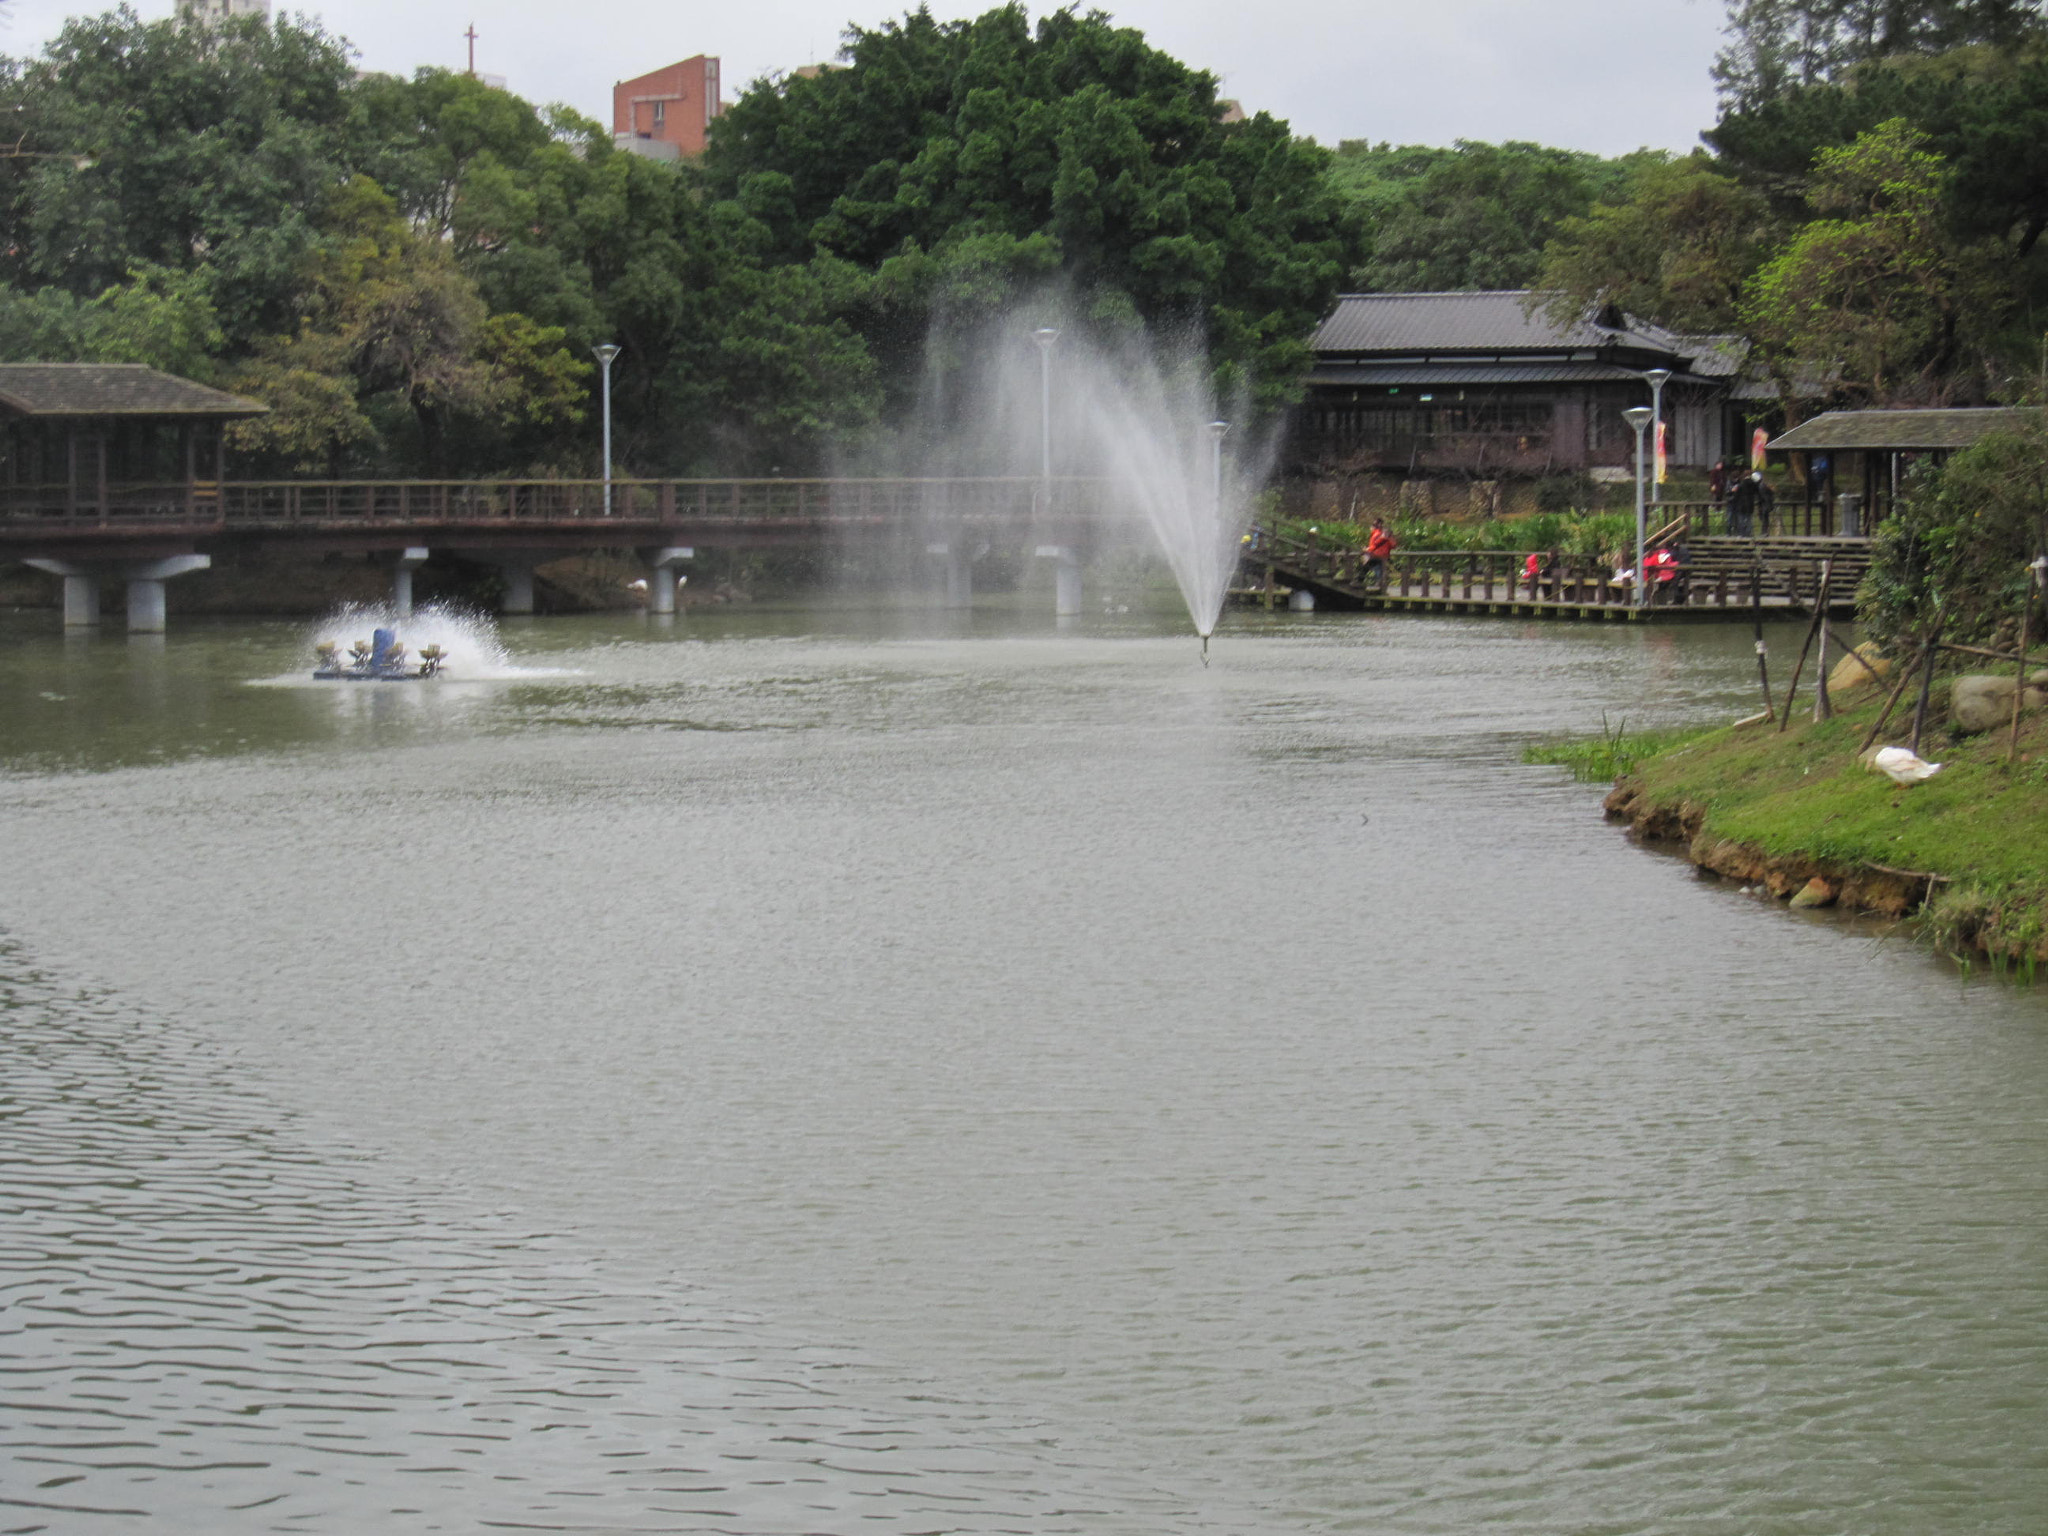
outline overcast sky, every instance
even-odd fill
[[[1613,154],[1644,145],[1687,150],[1715,115],[1708,70],[1725,16],[1720,0],[1406,0],[1100,0],[1098,6],[1190,65],[1214,71],[1248,111],[1267,110],[1328,145],[1350,137],[1427,144],[1514,138]],[[364,67],[403,73],[425,64],[463,68],[468,26],[478,28],[478,70],[505,76],[512,90],[538,102],[561,100],[607,122],[612,82],[700,52],[719,56],[728,99],[756,77],[831,58],[848,21],[871,26],[908,8],[905,0],[747,0],[716,6],[687,6],[661,0],[329,0],[299,7],[357,45]],[[14,56],[37,53],[69,14],[103,8],[65,0],[8,0],[0,46]],[[931,0],[939,17],[977,14],[990,0]],[[173,0],[136,0],[147,19],[171,14]]]

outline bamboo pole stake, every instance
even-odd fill
[[[1909,749],[1917,756],[1920,752],[1924,727],[1929,704],[1932,676],[1939,647],[1937,643],[1927,646],[1923,665],[1920,691],[1915,713]]]
[[[2033,606],[2033,589],[2029,581],[2019,634],[2017,667],[2008,752],[2008,765],[2016,763],[2023,703],[2026,688],[2026,660],[2030,637],[2030,625]]]
[[[1824,609],[1817,608],[1793,672],[1783,710],[1779,718],[1778,729],[1781,734],[1788,728],[1796,692],[1806,659],[1811,650],[1816,635],[1823,621]]]
[[[1761,577],[1760,568],[1753,564],[1751,587],[1751,603],[1755,648],[1766,722],[1776,718],[1768,677],[1767,652],[1763,631],[1760,585]]]
[[[1832,560],[1824,560],[1817,596],[1816,609],[1819,626],[1819,650],[1817,658],[1816,693],[1812,719],[1817,723],[1830,719],[1833,711],[1828,693],[1827,670],[1830,627],[1826,620],[1829,603],[1832,568]]]
[[[1858,663],[1874,682],[1882,682],[1882,677],[1868,659],[1838,631],[1830,625],[1829,632],[1833,637],[1834,643],[1842,647],[1846,658],[1853,659]]]
[[[2015,662],[2018,658],[2017,653],[2002,651],[1950,642],[1942,642],[1940,649],[1959,654],[1978,656],[2002,662]]]
[[[1859,747],[1858,755],[1869,750],[1883,729],[1911,681],[1921,662],[1921,654],[1916,652],[1911,665],[1901,667],[1897,681],[1883,708]]]

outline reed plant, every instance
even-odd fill
[[[1681,727],[1652,730],[1630,730],[1625,717],[1612,723],[1603,711],[1599,736],[1535,743],[1523,749],[1524,763],[1563,766],[1580,782],[1609,782],[1634,771],[1640,761],[1681,746],[1707,733],[1707,727]]]

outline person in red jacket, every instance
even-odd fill
[[[1369,584],[1376,570],[1379,585],[1384,586],[1390,557],[1397,546],[1397,541],[1385,526],[1382,519],[1375,517],[1370,526],[1360,570],[1361,584]]]

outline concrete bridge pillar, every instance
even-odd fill
[[[948,608],[971,608],[973,599],[972,576],[972,552],[959,541],[929,543],[926,547],[927,554],[943,561],[944,606]]]
[[[127,627],[131,632],[162,633],[166,626],[166,597],[164,583],[173,577],[210,567],[209,556],[194,553],[141,561],[103,561],[81,562],[53,559],[30,559],[26,564],[64,578],[64,621],[67,628],[82,628],[98,624],[101,582],[113,578],[127,582]]]
[[[195,553],[130,564],[124,569],[128,582],[127,628],[132,632],[161,633],[166,629],[166,596],[164,583],[171,578],[210,567],[210,556]]]
[[[1038,546],[1036,556],[1055,560],[1055,612],[1058,617],[1078,616],[1082,611],[1082,586],[1080,561],[1077,551],[1068,546]]]
[[[411,617],[414,606],[413,572],[428,560],[431,551],[423,547],[407,547],[400,555],[395,565],[393,578],[392,603],[394,614],[400,618]]]
[[[500,612],[510,615],[531,615],[535,608],[534,577],[534,562],[506,560],[499,563],[504,585]]]
[[[64,575],[63,580],[63,619],[66,629],[94,627],[100,623],[100,583],[98,577],[86,575]]]
[[[659,615],[674,615],[676,608],[677,574],[674,569],[675,565],[694,558],[694,548],[684,546],[670,546],[643,550],[642,554],[648,565],[648,612]]]

